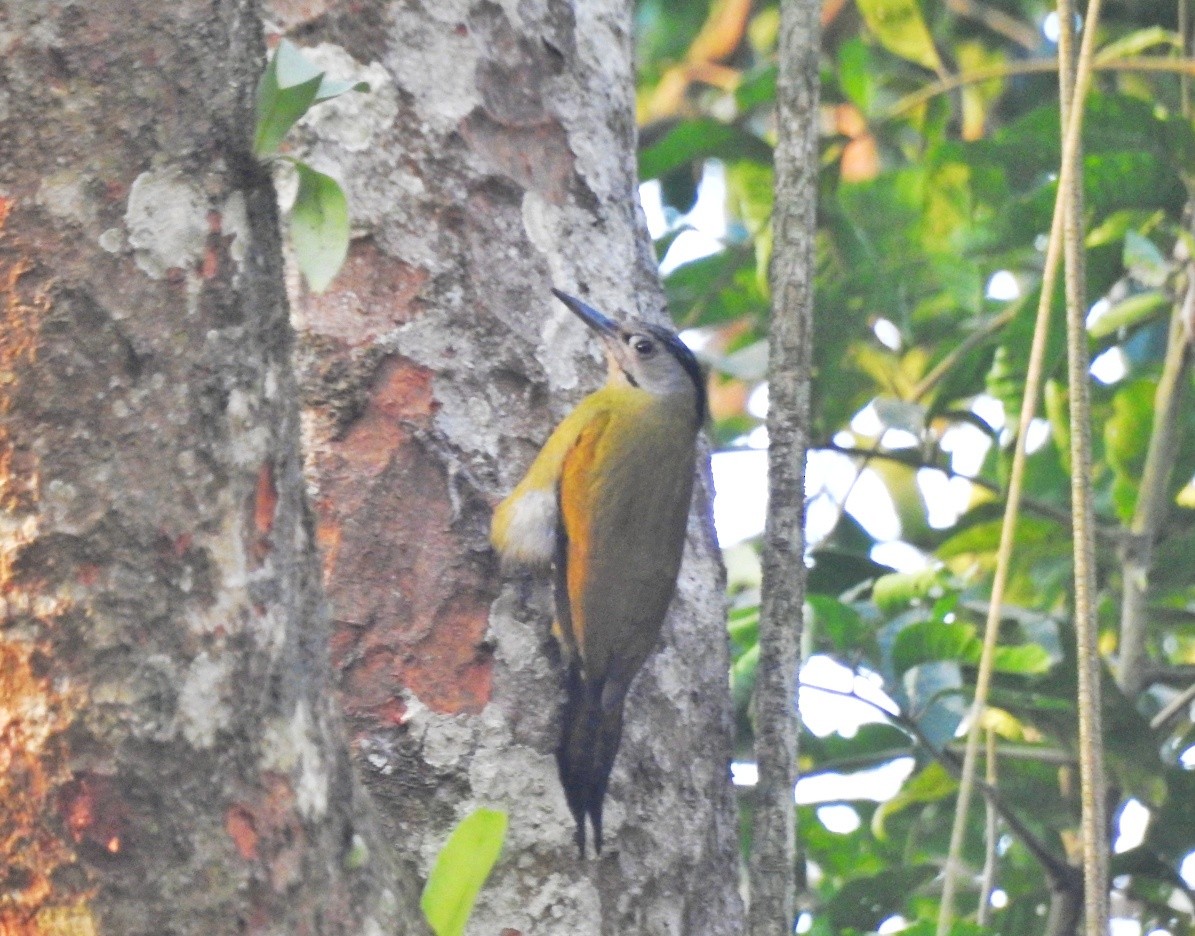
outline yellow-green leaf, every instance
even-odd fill
[[[483,808],[475,811],[459,823],[440,852],[422,894],[421,905],[424,915],[436,936],[459,936],[463,933],[477,896],[499,855],[507,828],[507,815],[503,812]]]
[[[956,780],[938,762],[933,761],[922,770],[908,779],[896,796],[880,805],[873,815],[872,822],[873,834],[880,839],[886,838],[885,824],[888,818],[910,806],[940,800],[954,793],[958,785]]]
[[[857,5],[868,27],[888,50],[899,56],[938,73],[944,72],[942,63],[924,19],[918,0],[857,0]]]
[[[349,218],[347,200],[343,191],[334,179],[296,160],[300,183],[291,218],[292,241],[298,266],[314,292],[321,292],[328,286],[339,270],[347,254],[349,239]]]

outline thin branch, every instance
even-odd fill
[[[1150,729],[1158,730],[1166,726],[1177,714],[1190,705],[1195,698],[1195,684],[1192,684],[1163,707],[1150,721]]]
[[[1146,676],[1146,644],[1148,613],[1148,580],[1153,568],[1154,548],[1167,508],[1170,482],[1178,452],[1180,411],[1186,388],[1190,357],[1185,321],[1195,309],[1195,269],[1192,265],[1185,300],[1176,304],[1171,318],[1166,355],[1155,394],[1152,429],[1137,500],[1122,551],[1123,577],[1117,682],[1127,698],[1134,698],[1143,689]]]
[[[989,29],[1001,35],[1029,51],[1037,49],[1041,43],[1041,38],[1036,30],[1022,21],[998,9],[974,0],[947,0],[946,5],[950,11],[981,23]]]
[[[977,923],[982,927],[989,926],[991,915],[991,899],[995,884],[998,857],[997,852],[998,824],[998,815],[991,799],[986,799],[985,804],[985,860],[981,878],[980,895],[977,914]],[[995,739],[995,733],[989,726],[986,730],[986,767],[985,780],[989,787],[995,789],[997,782],[997,763]]]
[[[750,900],[747,929],[750,936],[767,936],[792,930],[795,914],[794,874],[796,855],[794,786],[797,778],[799,725],[796,694],[803,619],[806,568],[804,558],[805,478],[809,430],[815,215],[818,175],[818,118],[821,3],[817,0],[781,0],[776,108],[779,131],[775,154],[772,280],[773,313],[769,333],[769,396],[768,429],[769,503],[765,523],[759,633],[759,657],[753,701],[756,727],[755,748],[759,777],[755,790],[754,824],[749,865]]]
[[[898,117],[938,96],[952,92],[963,86],[999,79],[1033,74],[1057,72],[1058,62],[1052,59],[1039,59],[981,68],[940,79],[898,100],[883,117],[890,119]],[[1150,56],[1105,61],[1093,64],[1093,69],[1099,71],[1122,71],[1156,73],[1169,73],[1188,76],[1195,75],[1195,59],[1189,58],[1178,59]]]
[[[1002,759],[1027,760],[1057,766],[1077,766],[1077,759],[1074,753],[1063,749],[1044,747],[1036,745],[1000,743],[995,745],[995,755]],[[957,756],[965,751],[965,742],[951,742],[946,748]],[[991,756],[989,751],[982,756]]]
[[[1077,890],[1079,885],[1077,870],[1051,851],[1028,827],[1002,797],[996,788],[980,780],[975,786],[983,797],[991,799],[998,813],[1013,834],[1042,867],[1052,885],[1066,886]],[[891,711],[880,703],[853,692],[801,681],[800,687],[855,700],[872,708],[896,727],[908,733],[920,747],[957,779],[961,777],[962,765],[958,756],[949,749],[935,747],[913,719],[900,712]]]
[[[947,354],[912,390],[911,399],[918,402],[933,389],[958,361],[973,349],[1013,320],[1018,310],[1014,306],[984,322]]]
[[[999,497],[1004,497],[1004,490],[997,484],[985,479],[957,472],[950,468],[927,463],[913,454],[904,454],[899,450],[889,450],[885,451],[838,445],[832,441],[810,447],[819,451],[830,451],[867,460],[877,459],[895,462],[913,468],[925,468],[939,471],[951,478],[961,478]],[[1024,508],[1041,516],[1069,525],[1071,516],[1064,508],[1034,499],[1024,498],[1022,504]],[[1114,530],[1102,531],[1105,536],[1111,539],[1116,539]]]
[[[1086,326],[1086,305],[1081,142],[1067,139],[1071,146],[1064,147],[1058,199],[1064,210],[1063,236],[1070,408],[1072,519],[1074,560],[1074,618],[1078,680],[1078,714],[1082,847],[1084,875],[1084,924],[1087,936],[1104,936],[1108,931],[1108,878],[1109,850],[1101,709],[1101,662],[1098,644],[1094,510],[1091,485],[1092,451],[1088,337]],[[1059,54],[1063,126],[1069,131],[1080,121],[1087,89],[1076,66],[1074,50],[1075,10],[1073,0],[1058,0],[1060,28]],[[1098,23],[1100,0],[1090,0],[1083,51],[1089,48]]]
[[[1035,413],[1043,377],[1046,339],[1061,253],[1062,227],[1072,189],[1084,107],[1074,105],[1069,110],[1063,142],[1057,194],[1042,276],[1041,290],[1011,471],[982,652],[976,680],[975,698],[973,702],[948,858],[944,871],[943,891],[937,927],[937,936],[946,936],[953,920],[957,869],[962,849],[978,751],[979,731],[990,686],[1004,591],[1007,583],[1021,499],[1026,460],[1025,442]],[[1075,82],[1074,101],[1083,101],[1091,81],[1091,68],[1101,0],[1091,0]]]
[[[1182,54],[1188,57],[1192,55],[1191,43],[1190,0],[1177,0],[1177,22]],[[1180,104],[1182,116],[1190,120],[1192,109],[1191,110],[1190,75],[1184,72],[1180,77]]]

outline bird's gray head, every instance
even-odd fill
[[[553,294],[599,335],[606,350],[611,376],[658,396],[682,395],[694,401],[698,426],[705,421],[706,410],[705,378],[697,361],[690,349],[668,329],[633,318],[618,323],[576,298],[554,289]]]

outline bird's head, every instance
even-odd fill
[[[657,396],[681,395],[693,401],[698,425],[705,421],[706,410],[705,378],[693,353],[675,334],[665,328],[631,317],[620,324],[575,297],[553,289],[553,294],[593,330],[604,344],[611,381],[623,382]]]

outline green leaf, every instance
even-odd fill
[[[253,150],[258,159],[273,155],[288,131],[314,104],[329,100],[350,91],[370,91],[367,83],[328,79],[325,73],[303,56],[299,48],[286,39],[282,39],[258,82],[256,124]]]
[[[459,823],[440,852],[422,894],[421,905],[424,915],[436,936],[459,936],[463,933],[477,896],[500,853],[506,832],[507,817],[504,812],[481,808],[476,810]]]
[[[892,613],[915,601],[928,597],[933,598],[940,597],[943,591],[941,573],[934,568],[913,572],[899,572],[879,577],[873,587],[872,598],[877,607],[885,613]]]
[[[927,662],[938,661],[971,662],[977,658],[981,645],[976,636],[974,627],[961,623],[948,624],[927,620],[904,627],[897,635],[892,646],[892,664],[897,675],[902,675],[914,667]]]
[[[323,79],[323,73],[305,59],[293,44],[283,38],[258,82],[256,123],[253,150],[258,159],[274,154],[286,133],[307,111],[315,100]]]
[[[1174,32],[1158,26],[1154,26],[1137,30],[1101,48],[1095,55],[1095,63],[1102,64],[1115,60],[1137,56],[1148,49],[1160,45],[1165,45],[1176,51],[1182,51],[1182,44],[1178,35]]]
[[[1044,405],[1046,416],[1050,423],[1050,433],[1064,471],[1069,475],[1071,469],[1069,393],[1065,385],[1055,380],[1047,380],[1044,390]]]
[[[875,76],[871,50],[868,44],[858,37],[854,37],[842,44],[838,51],[838,78],[840,87],[847,98],[858,107],[863,114],[869,114],[872,109],[875,87]]]
[[[806,597],[812,613],[811,627],[817,639],[826,641],[837,651],[845,654],[874,642],[872,631],[854,608],[830,596],[812,594]]]
[[[369,92],[371,88],[367,82],[361,81],[332,80],[325,73],[321,78],[313,103],[321,103],[339,96],[350,91]]]
[[[1149,319],[1169,307],[1170,301],[1164,294],[1156,291],[1150,291],[1132,296],[1116,304],[1094,319],[1087,329],[1091,337],[1098,339],[1114,334],[1123,328],[1129,328]]]
[[[749,606],[732,610],[728,617],[728,633],[730,638],[733,658],[737,660],[742,654],[758,644],[759,612],[759,605],[755,604]]]
[[[886,838],[885,827],[887,820],[899,812],[913,805],[938,801],[954,793],[958,786],[957,782],[939,762],[933,761],[920,771],[906,780],[900,791],[891,799],[881,804],[873,815],[872,822],[873,833],[880,839]]]
[[[848,736],[837,734],[819,737],[810,733],[803,735],[800,744],[801,776],[805,777],[820,773],[831,772],[845,774],[871,769],[899,758],[915,755],[915,742],[903,731],[887,723],[872,723],[860,726],[854,735]]]
[[[998,546],[1003,521],[997,519],[977,522],[955,534],[942,543],[935,552],[938,558],[945,560],[976,554],[994,553]],[[1055,543],[1066,536],[1057,522],[1042,517],[1022,516],[1017,521],[1014,539],[1019,549],[1023,549]]]
[[[275,70],[278,86],[284,90],[307,83],[313,79],[323,77],[324,72],[307,59],[296,45],[284,38],[279,43],[272,61]]]
[[[970,666],[978,665],[982,650],[982,643],[972,625],[961,622],[946,623],[928,620],[915,623],[903,628],[896,636],[891,649],[893,668],[897,674],[901,675],[913,668],[930,662],[951,661]],[[997,646],[993,661],[996,671],[1020,675],[1036,675],[1048,671],[1051,661],[1047,650],[1033,642],[1014,646]]]
[[[1135,506],[1138,479],[1143,468],[1151,431],[1156,386],[1151,380],[1139,379],[1120,387],[1112,398],[1112,414],[1104,423],[1104,439],[1106,458],[1115,475],[1114,499],[1120,519],[1127,522],[1131,517]]]
[[[870,876],[855,878],[845,883],[831,899],[825,909],[833,932],[854,931],[874,931],[885,919],[904,910],[916,890],[934,877],[936,870],[930,863],[903,867],[895,867]]]
[[[770,166],[772,155],[771,147],[759,137],[735,126],[711,119],[705,118],[679,123],[657,142],[639,153],[639,176],[641,181],[660,177],[675,169],[708,158],[717,158],[729,161],[746,159]]]
[[[1156,288],[1161,286],[1165,283],[1169,270],[1165,259],[1153,241],[1134,231],[1128,231],[1125,236],[1124,251],[1124,264],[1136,279],[1148,286]]]
[[[943,70],[941,61],[923,17],[918,0],[857,0],[857,5],[869,28],[887,49],[897,55],[938,73]]]
[[[771,104],[775,99],[778,70],[776,66],[770,65],[755,72],[744,75],[741,82],[735,91],[735,97],[736,105],[740,111],[745,112],[765,104]]]
[[[298,172],[300,183],[296,200],[292,209],[291,227],[292,241],[298,265],[313,292],[321,292],[328,286],[339,270],[347,254],[349,239],[349,216],[346,196],[336,180],[296,160],[294,164]]]

